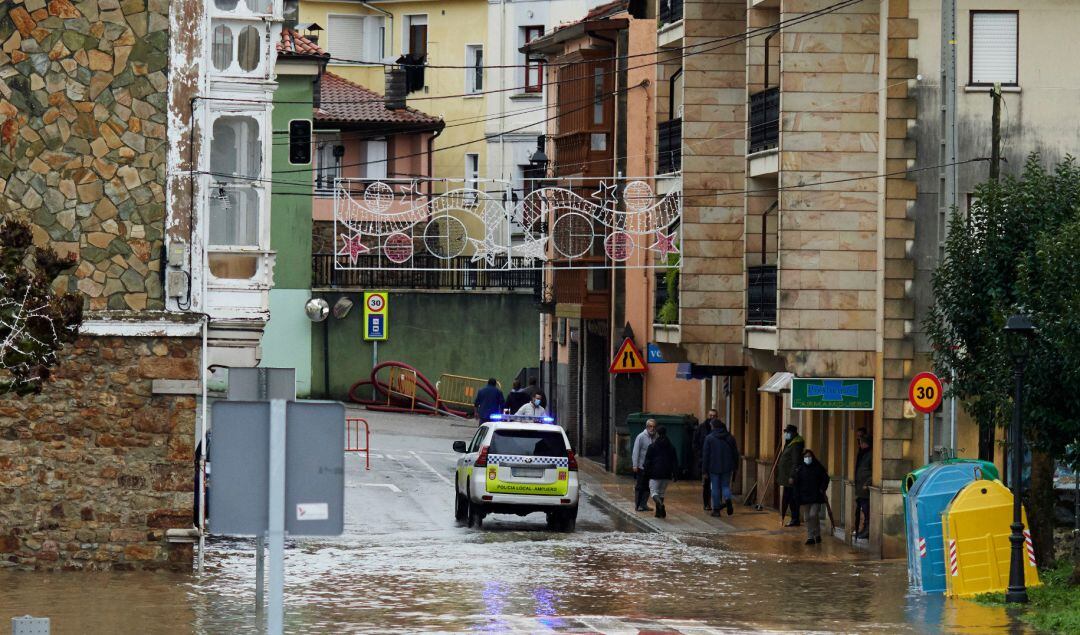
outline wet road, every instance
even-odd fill
[[[737,632],[982,633],[1024,632],[1002,610],[907,595],[903,564],[872,562],[820,563],[736,552],[714,537],[638,533],[633,526],[611,517],[587,498],[583,500],[576,534],[546,532],[542,516],[489,516],[480,532],[454,522],[452,510],[453,440],[470,438],[473,428],[437,420],[372,414],[372,470],[365,471],[361,455],[346,456],[346,534],[342,537],[289,541],[286,558],[286,625],[289,633],[676,633],[697,634]],[[259,633],[254,601],[254,555],[251,541],[213,540],[204,577],[172,574],[32,574],[0,571],[0,621],[26,613],[53,617],[53,633]]]

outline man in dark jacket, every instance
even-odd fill
[[[700,423],[695,429],[692,442],[693,454],[693,464],[695,469],[700,469],[702,454],[705,440],[712,430],[712,426],[714,422],[719,422],[718,413],[716,409],[710,409],[705,420]],[[703,507],[705,511],[711,511],[711,494],[710,479],[708,473],[701,473],[702,485],[702,495]]]
[[[491,378],[487,381],[487,385],[478,392],[474,400],[474,406],[477,419],[480,424],[490,421],[492,414],[501,413],[505,404],[503,394],[497,385],[497,379]]]
[[[709,475],[712,499],[712,516],[720,516],[720,508],[722,504],[726,506],[728,515],[733,514],[733,505],[730,487],[731,479],[738,466],[739,455],[735,439],[727,430],[723,423],[717,420],[713,424],[713,431],[706,437],[702,452],[702,472]]]
[[[803,452],[802,462],[794,473],[794,489],[800,503],[802,515],[807,527],[807,545],[819,544],[821,540],[820,525],[822,509],[826,506],[826,494],[830,479],[826,469],[816,458],[813,452],[807,449]]]
[[[795,469],[801,464],[805,443],[794,425],[787,425],[784,433],[785,443],[781,454],[778,460],[776,482],[783,487],[781,507],[781,519],[782,521],[790,507],[791,519],[787,526],[800,526],[799,502],[796,497],[793,486],[793,480]]]
[[[651,497],[656,505],[655,517],[660,518],[666,517],[666,511],[664,499],[668,484],[675,479],[678,467],[677,453],[674,446],[668,438],[666,428],[662,426],[657,426],[655,440],[647,449],[645,457],[643,470],[648,480]]]
[[[872,477],[872,451],[870,440],[864,436],[858,438],[859,448],[855,461],[854,484],[856,503],[854,526],[854,539],[869,539],[869,499],[870,495],[869,488]],[[860,517],[863,522],[860,526]]]
[[[520,408],[525,404],[529,402],[531,393],[521,387],[521,380],[515,379],[513,382],[513,389],[507,396],[505,405],[507,410],[512,414],[517,413]]]

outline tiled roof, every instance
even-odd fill
[[[330,55],[313,42],[296,31],[291,29],[284,29],[281,34],[281,38],[277,45],[277,52],[280,57],[318,57],[329,58]]]
[[[385,107],[383,95],[327,71],[321,78],[321,104],[315,115],[316,121],[343,123],[380,123],[433,125],[441,122],[440,118],[432,116],[410,107],[399,110],[390,110]]]

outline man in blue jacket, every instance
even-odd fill
[[[487,381],[487,385],[478,392],[474,400],[474,405],[475,411],[479,424],[491,421],[491,414],[501,413],[505,403],[503,394],[497,385],[497,379],[491,378]]]
[[[714,420],[712,424],[713,431],[706,437],[702,452],[702,474],[709,474],[712,499],[712,516],[717,517],[721,515],[720,510],[722,504],[726,506],[728,515],[733,514],[733,505],[730,485],[732,477],[737,468],[739,455],[736,441],[720,420]]]

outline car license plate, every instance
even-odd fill
[[[512,476],[517,477],[538,478],[542,478],[544,475],[544,470],[539,468],[512,467]]]

